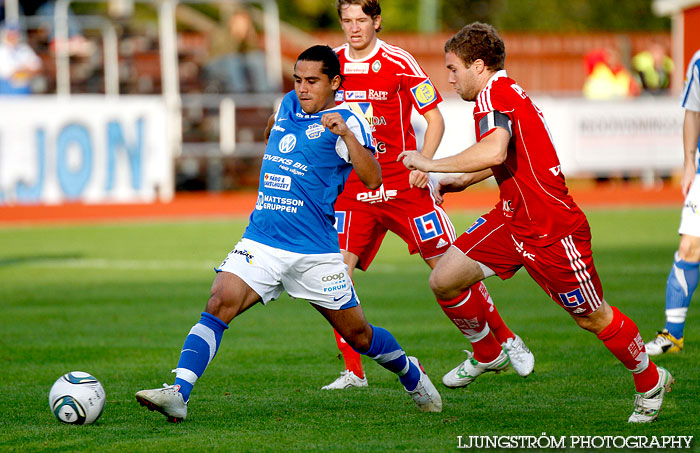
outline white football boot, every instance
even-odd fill
[[[656,386],[647,392],[643,393],[635,393],[634,413],[628,419],[628,423],[649,423],[655,421],[658,417],[663,401],[665,394],[670,391],[675,379],[666,369],[657,366],[659,376],[659,380]]]
[[[645,344],[646,351],[649,356],[657,356],[666,353],[677,353],[682,351],[684,342],[683,337],[679,338],[675,338],[667,329],[658,332],[653,340]]]
[[[322,387],[322,390],[327,390],[346,389],[356,387],[368,387],[368,382],[366,376],[361,379],[352,371],[345,370],[340,373],[340,377],[339,377],[331,383],[327,385]]]
[[[468,356],[465,361],[449,372],[444,375],[442,381],[445,386],[452,388],[465,387],[475,380],[481,374],[492,371],[498,373],[507,368],[510,360],[508,354],[502,350],[497,358],[490,362],[485,363],[479,362],[474,358],[472,352],[465,350]]]
[[[417,366],[420,372],[420,378],[415,389],[411,391],[406,390],[411,396],[415,403],[422,412],[442,412],[442,402],[440,394],[428,376],[417,358],[412,356],[408,358],[413,364]]]
[[[152,411],[157,411],[165,415],[170,422],[177,423],[185,419],[187,415],[187,405],[184,401],[182,394],[178,392],[180,385],[173,385],[163,384],[163,388],[158,389],[142,390],[136,393],[135,397],[138,402]]]
[[[526,377],[533,372],[535,359],[533,354],[518,335],[516,334],[514,339],[510,338],[504,343],[502,345],[509,357],[511,366],[521,377]]]

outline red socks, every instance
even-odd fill
[[[486,287],[481,281],[472,286],[472,290],[478,290],[483,296],[485,303],[485,317],[491,331],[499,343],[502,344],[506,343],[509,338],[515,339],[515,335],[508,327],[502,319],[491,298]]]
[[[490,362],[496,359],[503,349],[489,329],[486,318],[486,313],[489,305],[487,300],[488,294],[484,285],[480,283],[469,288],[466,292],[451,300],[437,300],[445,313],[472,344],[475,359],[483,363]],[[483,291],[480,290],[479,285],[483,286]]]
[[[649,360],[643,340],[635,323],[613,305],[613,321],[597,336],[611,352],[628,370],[632,371],[637,392],[645,392],[651,390],[658,382],[658,372],[655,364]]]
[[[336,342],[345,362],[345,369],[354,373],[360,379],[364,378],[364,373],[361,361],[361,355],[357,352],[334,330]]]

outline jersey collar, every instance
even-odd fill
[[[350,57],[350,46],[348,43],[345,51],[345,56],[349,62],[363,62],[374,57],[378,53],[381,46],[384,42],[378,38],[377,38],[375,46],[372,50],[366,57],[359,59],[354,59]]]
[[[490,88],[493,82],[499,78],[503,77],[506,78],[508,77],[505,69],[502,69],[493,74],[489,80],[484,88],[484,90]]]

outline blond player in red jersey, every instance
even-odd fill
[[[365,117],[372,128],[384,183],[378,190],[369,191],[363,186],[354,172],[349,177],[344,191],[336,202],[336,218],[341,250],[351,278],[355,267],[367,270],[388,231],[392,231],[405,241],[411,254],[418,253],[432,269],[457,236],[446,213],[433,199],[428,173],[420,171],[408,171],[396,158],[403,151],[417,149],[415,133],[410,120],[413,108],[428,122],[421,153],[428,158],[432,158],[442,138],[445,123],[438,107],[441,97],[426,74],[410,53],[379,40],[376,33],[381,29],[381,10],[378,0],[336,0],[336,7],[347,43],[335,49],[341,63],[343,83],[336,96],[336,102],[347,102],[351,109]],[[493,371],[505,369],[509,362],[520,376],[528,376],[534,368],[534,357],[521,338],[513,333],[502,320],[483,284],[478,281],[470,291],[470,298],[484,306],[489,326],[506,352],[501,352]],[[345,361],[345,369],[337,379],[323,388],[327,390],[366,386],[367,382],[359,355],[336,333],[336,341]],[[462,333],[468,332],[470,322],[459,305],[446,304],[441,307]],[[481,358],[475,350],[476,358]]]
[[[464,172],[463,176],[449,177],[441,181],[438,191],[442,193],[459,190],[493,175],[499,185],[500,200],[494,209],[480,218],[458,238],[431,273],[430,285],[438,300],[456,304],[464,301],[465,310],[471,310],[473,335],[479,336],[487,320],[481,305],[465,299],[465,294],[473,284],[494,275],[507,280],[522,266],[554,301],[564,308],[580,327],[595,334],[618,360],[632,373],[636,389],[634,410],[628,421],[632,423],[652,422],[657,418],[666,392],[670,390],[673,380],[669,372],[650,361],[638,329],[632,320],[605,301],[600,280],[593,262],[590,230],[586,217],[569,194],[556,152],[541,111],[533,103],[521,87],[508,77],[504,69],[505,46],[493,27],[478,22],[465,27],[444,44],[450,83],[464,100],[477,102],[474,109],[477,143],[457,155],[431,161],[415,151],[404,151],[399,157],[407,168],[438,172]],[[489,334],[472,345],[485,359],[467,360],[444,376],[443,381],[448,387],[464,387],[494,364],[499,354],[498,341]]]

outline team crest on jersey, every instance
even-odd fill
[[[280,140],[278,148],[280,152],[285,154],[291,152],[295,148],[296,142],[296,138],[294,134],[287,134]]]
[[[369,63],[364,63],[348,62],[345,63],[343,73],[346,74],[368,74],[369,70]]]
[[[321,124],[317,123],[314,123],[307,127],[306,134],[309,139],[315,139],[319,138],[325,129]]]
[[[265,188],[282,190],[289,191],[291,187],[291,176],[280,175],[271,173],[265,173],[264,178],[264,186]]]
[[[437,93],[430,80],[427,80],[422,83],[410,89],[419,107],[420,108],[424,107],[434,101],[437,97]]]
[[[375,60],[372,65],[372,69],[376,74],[381,68],[381,63],[379,60]]]

